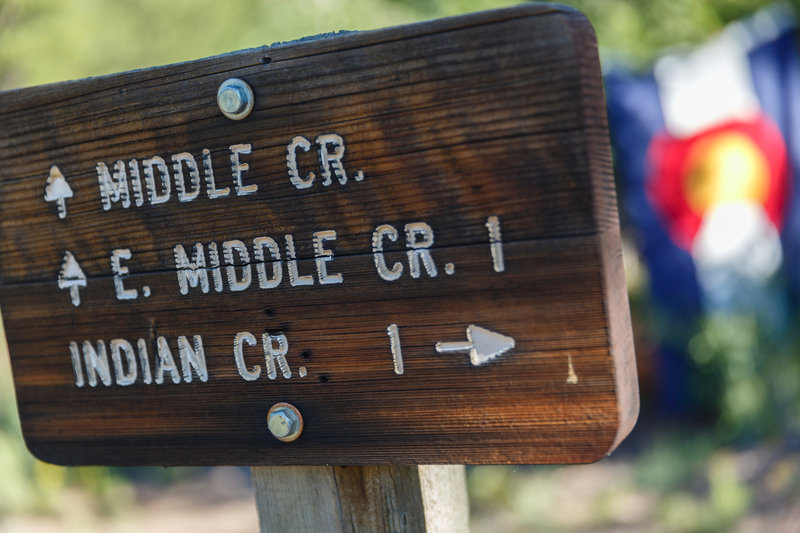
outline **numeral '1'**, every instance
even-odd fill
[[[494,271],[499,273],[505,270],[500,223],[498,216],[491,216],[487,218],[485,225],[488,230],[489,234],[490,249],[493,261],[493,265]]]

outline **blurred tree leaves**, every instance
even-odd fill
[[[2,83],[4,87],[38,84],[195,59],[224,52],[292,39],[303,35],[352,27],[369,28],[405,22],[415,18],[412,11],[404,7],[366,0],[352,0],[345,3],[320,0],[292,3],[273,0],[226,2],[203,0],[133,0],[122,2],[105,2],[98,0],[4,0],[0,12],[0,64],[3,68]]]
[[[698,44],[729,23],[751,14],[773,2],[769,0],[705,0],[699,2],[695,0],[567,0],[561,3],[569,4],[583,11],[595,26],[599,43],[605,51],[621,56],[628,62],[641,67],[652,61],[656,54],[666,48],[678,46]]]
[[[275,0],[246,0],[223,2],[216,0],[131,0],[120,2],[97,0],[0,0],[0,87],[5,89],[97,75],[193,59],[339,29],[363,30],[512,5],[516,2],[504,0],[313,0],[290,2]],[[643,65],[662,47],[698,42],[730,21],[750,13],[767,4],[768,0],[712,0],[701,2],[690,0],[565,0],[568,4],[584,11],[596,27],[601,46]]]

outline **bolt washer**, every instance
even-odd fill
[[[283,402],[280,402],[273,405],[268,412],[268,428],[274,437],[283,442],[292,442],[298,439],[302,433],[304,426],[302,415],[296,407],[291,404]],[[291,420],[291,432],[283,436],[278,436],[269,426],[269,421],[275,416],[282,414]]]
[[[220,86],[217,93],[217,101],[220,111],[227,117],[233,120],[241,120],[245,118],[252,112],[254,104],[254,95],[250,86],[243,80],[236,78],[230,78],[223,82]]]

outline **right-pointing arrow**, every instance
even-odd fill
[[[515,347],[515,342],[513,338],[492,331],[475,325],[469,325],[466,330],[467,342],[437,342],[435,346],[436,351],[441,353],[469,351],[471,364],[474,366],[479,366],[489,362]]]

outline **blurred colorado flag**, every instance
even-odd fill
[[[623,71],[611,71],[605,76],[611,130],[618,170],[621,174],[624,206],[651,274],[651,289],[657,302],[676,313],[691,317],[702,311],[764,312],[771,314],[781,307],[773,287],[785,272],[795,288],[800,287],[800,270],[795,264],[800,258],[800,192],[794,181],[795,169],[800,169],[800,61],[796,26],[788,8],[777,7],[761,12],[750,19],[730,25],[704,45],[689,52],[662,57],[649,74],[639,77]]]

